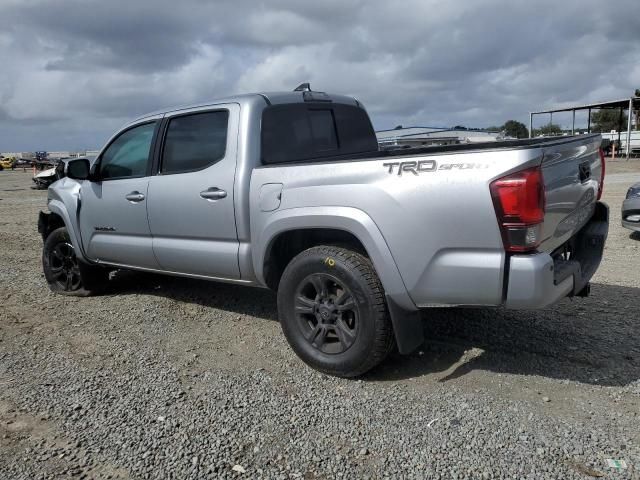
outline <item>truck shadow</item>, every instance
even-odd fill
[[[625,386],[640,379],[640,337],[638,333],[638,312],[640,308],[640,289],[613,285],[593,284],[590,297],[583,299],[566,299],[554,306],[540,311],[510,311],[499,309],[437,309],[424,314],[425,343],[409,357],[395,355],[382,366],[368,376],[371,380],[389,380],[409,378],[435,373],[439,382],[447,382],[475,370],[480,370],[521,375],[534,375],[604,386]]]
[[[476,370],[523,375],[534,375],[606,386],[624,386],[640,379],[640,342],[638,314],[640,310],[640,289],[613,285],[593,284],[590,298],[566,299],[552,307],[539,311],[510,311],[499,309],[432,309],[424,312],[425,343],[409,356],[392,354],[384,363],[362,378],[367,381],[389,381],[433,375],[441,382],[447,382]],[[275,294],[267,290],[196,280],[133,272],[117,272],[111,283],[111,293],[118,295],[140,293],[160,296],[180,302],[194,303],[208,307],[278,322]]]
[[[171,299],[175,301],[191,303],[244,315],[249,315],[268,320],[278,321],[276,299],[274,294],[270,290],[202,280],[140,272],[119,270],[114,273],[111,279],[109,289],[104,293],[117,295],[138,294],[153,295]]]

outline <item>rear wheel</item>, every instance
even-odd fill
[[[77,258],[66,227],[60,227],[52,232],[45,240],[42,257],[44,274],[50,289],[56,293],[77,296],[88,296],[102,289],[107,285],[109,271],[101,267],[89,265],[81,261]]]
[[[361,375],[381,362],[393,347],[393,334],[382,286],[369,259],[363,255],[345,248],[330,246],[321,246],[308,249],[294,258],[285,269],[278,290],[278,310],[283,331],[292,348],[300,358],[313,368],[332,375],[347,377]]]

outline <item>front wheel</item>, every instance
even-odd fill
[[[77,258],[66,227],[60,227],[49,234],[44,243],[42,259],[44,274],[50,289],[56,293],[75,296],[88,296],[104,288],[108,281],[108,271],[101,267],[89,265],[81,261]]]
[[[343,377],[353,377],[363,374],[384,360],[394,345],[393,333],[386,305],[383,288],[370,260],[361,254],[345,248],[330,246],[319,246],[303,251],[290,262],[283,273],[278,290],[278,310],[283,331],[291,347],[302,360],[313,368],[328,374]]]

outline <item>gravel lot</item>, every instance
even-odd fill
[[[640,242],[620,227],[619,208],[629,183],[640,180],[640,162],[610,162],[604,197],[611,207],[611,228],[605,258],[588,299],[567,300],[541,312],[507,312],[496,310],[435,310],[424,316],[428,341],[411,357],[394,356],[362,380],[341,380],[318,374],[301,363],[288,348],[278,326],[274,295],[269,291],[120,271],[105,296],[80,299],[51,295],[40,269],[41,240],[36,231],[37,212],[46,205],[46,192],[30,191],[30,173],[0,171],[0,479],[30,479],[75,476],[82,478],[424,478],[640,478],[640,295]],[[610,468],[605,459],[625,460],[627,469]]]

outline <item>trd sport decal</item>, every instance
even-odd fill
[[[383,166],[388,168],[388,173],[391,174],[393,173],[394,167],[398,166],[397,174],[400,176],[405,172],[410,172],[416,175],[420,175],[418,173],[435,171],[437,168],[437,163],[433,160],[424,160],[420,161],[414,161],[398,162],[384,163]]]
[[[455,163],[441,164],[438,169],[437,161],[431,160],[423,160],[421,161],[416,161],[394,162],[383,163],[383,167],[387,168],[389,174],[397,173],[398,176],[402,176],[404,172],[409,172],[416,176],[424,172],[432,172],[438,170],[457,170],[480,169],[484,169],[489,167],[489,164],[475,163]],[[395,171],[393,170],[398,167]]]

